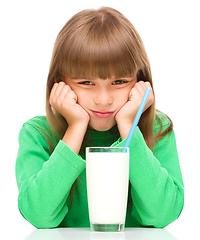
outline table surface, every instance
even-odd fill
[[[38,229],[34,230],[31,234],[27,236],[24,240],[66,240],[70,239],[77,240],[102,240],[100,239],[109,240],[127,240],[131,239],[138,240],[157,240],[155,239],[161,240],[159,239],[166,240],[177,240],[177,238],[172,234],[168,231],[164,229],[139,228],[126,228],[124,232],[114,233],[113,233],[91,232],[89,228],[59,228],[55,229]]]

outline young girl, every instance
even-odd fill
[[[35,117],[24,124],[19,135],[19,147],[16,164],[16,177],[19,190],[18,204],[21,214],[33,225],[38,228],[71,227],[89,227],[89,218],[87,202],[85,148],[89,146],[123,146],[127,137],[147,86],[151,86],[152,90],[146,104],[145,108],[130,144],[130,181],[126,221],[126,227],[140,227],[144,226],[159,227],[164,227],[177,219],[183,209],[184,195],[183,184],[172,123],[168,117],[155,109],[154,91],[149,61],[142,40],[133,26],[121,13],[113,9],[104,7],[98,10],[85,10],[78,13],[69,20],[60,32],[56,40],[52,57],[47,83],[46,106],[46,117]]]

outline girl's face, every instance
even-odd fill
[[[88,113],[90,117],[89,126],[96,130],[101,131],[106,131],[112,128],[116,124],[115,117],[117,113],[124,105],[128,100],[130,91],[133,87],[137,81],[137,77],[127,77],[123,78],[115,78],[103,80],[101,79],[72,79],[66,78],[65,81],[67,85],[69,85],[76,94],[78,98],[78,104],[82,106],[83,109]]]

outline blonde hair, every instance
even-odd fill
[[[118,11],[107,7],[103,7],[97,10],[84,10],[76,14],[67,22],[58,35],[55,43],[51,61],[47,83],[46,102],[46,111],[47,119],[52,130],[55,135],[62,137],[67,129],[67,123],[62,115],[61,115],[50,106],[49,99],[51,90],[55,82],[64,81],[66,76],[76,78],[98,78],[105,79],[113,77],[127,77],[137,75],[137,79],[150,82],[153,90],[152,75],[149,60],[143,43],[137,31],[128,19]],[[153,132],[153,126],[155,114],[155,102],[143,113],[139,122],[139,127],[143,135],[148,146],[152,149],[155,139]]]

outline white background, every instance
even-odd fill
[[[17,208],[17,198],[18,192],[15,180],[15,163],[18,146],[18,133],[23,123],[31,117],[45,114],[45,90],[47,75],[54,42],[59,31],[70,17],[79,11],[88,8],[97,8],[101,6],[109,6],[115,8],[124,14],[134,25],[143,39],[151,63],[156,97],[156,107],[167,114],[173,120],[183,177],[185,185],[185,204],[184,209],[179,219],[165,228],[180,239],[195,232],[197,239],[200,209],[199,204],[200,200],[199,187],[200,180],[199,176],[200,160],[198,149],[200,141],[199,118],[199,97],[200,79],[199,75],[200,37],[200,8],[199,1],[191,0],[171,0],[165,1],[157,0],[146,0],[118,1],[114,0],[88,1],[67,1],[62,0],[48,1],[39,0],[29,1],[25,0],[11,1],[7,0],[0,3],[0,100],[1,107],[0,112],[1,133],[0,144],[1,153],[0,170],[1,197],[0,202],[1,229],[21,240],[35,229],[22,218]]]

